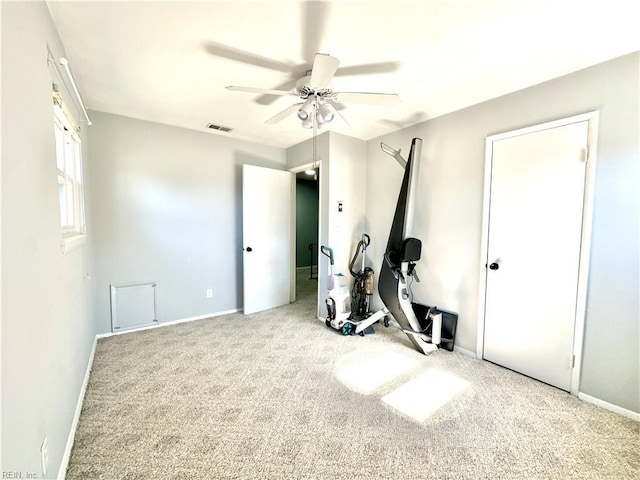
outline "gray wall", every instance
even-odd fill
[[[317,244],[318,234],[318,224],[319,206],[318,204],[319,194],[317,181],[297,178],[296,181],[296,267],[308,267],[311,263],[311,253],[308,244],[313,243]],[[313,254],[317,254],[317,247],[313,249]],[[313,259],[313,264],[317,265],[317,260]]]
[[[242,236],[241,167],[243,163],[280,169],[285,169],[285,150],[229,138],[205,132],[200,132],[98,112],[91,112],[94,124],[90,132],[93,165],[90,180],[93,186],[91,212],[96,265],[95,298],[95,319],[98,332],[110,332],[109,284],[155,281],[158,285],[159,321],[163,322],[195,317],[242,308]],[[213,289],[213,298],[206,299],[206,289]]]
[[[90,252],[87,243],[63,254],[61,250],[51,87],[52,77],[46,62],[48,45],[56,58],[66,55],[44,2],[1,2],[2,106],[2,256],[2,358],[2,453],[0,471],[20,471],[25,479],[28,471],[42,479],[40,446],[44,438],[48,438],[49,464],[47,478],[55,478],[62,459],[95,335],[91,314]],[[83,141],[85,172],[90,169],[90,155]]]
[[[379,144],[381,140],[407,154],[411,138],[417,136],[424,140],[416,221],[417,236],[423,240],[423,255],[419,268],[422,282],[414,285],[414,294],[419,301],[455,311],[460,315],[456,342],[459,347],[475,352],[480,264],[480,256],[485,136],[593,110],[600,110],[599,135],[592,242],[586,325],[580,392],[635,412],[640,412],[639,305],[639,174],[640,95],[639,91],[640,53],[626,56],[369,141],[367,156],[367,220],[371,223],[372,241],[371,254],[381,259],[403,173],[395,161],[380,151]]]
[[[330,170],[329,174],[328,211],[329,232],[328,243],[334,250],[336,268],[336,272],[342,272],[348,279],[350,286],[353,282],[349,272],[348,266],[353,254],[355,247],[366,227],[365,212],[365,200],[366,142],[341,134],[331,132],[330,141]],[[338,203],[342,203],[342,213],[338,208]]]
[[[347,276],[348,281],[353,282],[348,272],[348,265],[357,242],[366,228],[365,211],[365,196],[366,142],[355,138],[333,132],[328,130],[317,137],[317,157],[320,162],[320,244],[333,248],[336,273],[342,273]],[[287,149],[287,166],[292,168],[312,162],[312,141],[308,140]],[[323,318],[326,314],[325,300],[327,293],[327,279],[330,267],[326,256],[320,255],[318,273],[319,292],[318,303],[318,315]],[[338,211],[338,201],[344,206],[342,212]]]

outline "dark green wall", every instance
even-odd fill
[[[316,181],[297,178],[296,183],[296,267],[310,266],[310,252],[308,246],[311,243],[317,243],[318,232],[317,228],[318,224],[318,193]]]

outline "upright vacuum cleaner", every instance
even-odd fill
[[[367,318],[371,315],[370,304],[371,306],[371,298],[373,294],[373,280],[374,270],[370,267],[366,267],[366,250],[370,243],[370,236],[363,232],[361,239],[356,246],[354,255],[349,266],[350,273],[355,278],[352,293],[352,311],[354,315],[362,319]],[[356,271],[354,267],[359,255],[362,257],[360,270]]]
[[[327,314],[325,321],[326,325],[346,335],[357,333],[362,336],[368,333],[374,333],[370,325],[356,331],[358,327],[364,320],[357,320],[352,313],[351,306],[352,296],[347,285],[345,276],[340,273],[335,273],[333,250],[326,246],[321,246],[321,253],[328,257],[330,264],[330,273],[327,281],[328,295],[326,300]],[[357,257],[357,253],[350,267],[351,272],[357,279],[352,292],[358,292],[359,300],[356,304],[357,316],[363,319],[368,318],[363,315],[368,312],[373,286],[373,270],[365,267],[363,262],[363,270],[357,273],[353,271],[353,264]],[[369,241],[367,235],[367,246]]]

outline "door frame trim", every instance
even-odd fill
[[[290,299],[291,303],[296,302],[296,250],[297,246],[296,237],[296,211],[297,207],[296,194],[296,174],[312,168],[318,168],[318,183],[322,177],[322,160],[316,160],[315,162],[311,162],[289,168],[288,171],[293,173],[292,178],[291,226],[291,248],[290,269],[292,281],[290,291]],[[318,236],[317,242],[320,246],[320,238],[322,214],[322,189],[318,184]],[[320,293],[320,285],[318,285],[318,298],[321,298]],[[318,248],[318,258],[320,254]],[[319,257],[318,259],[318,267],[319,265]]]
[[[485,164],[483,190],[482,231],[480,254],[477,325],[477,335],[476,358],[484,359],[484,334],[486,307],[487,270],[488,256],[489,216],[490,207],[493,145],[496,141],[586,121],[588,122],[587,154],[583,203],[578,280],[573,347],[574,364],[571,373],[570,393],[576,397],[579,393],[579,387],[586,316],[586,307],[589,272],[596,165],[597,141],[599,111],[591,111],[585,113],[506,132],[487,136],[485,146]]]

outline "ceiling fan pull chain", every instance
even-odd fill
[[[313,137],[312,140],[312,155],[313,167],[315,171],[317,158],[316,155],[316,147],[317,125],[317,117],[316,119],[317,111],[317,105],[316,103],[317,97],[315,97],[312,102],[313,107],[312,116]]]

